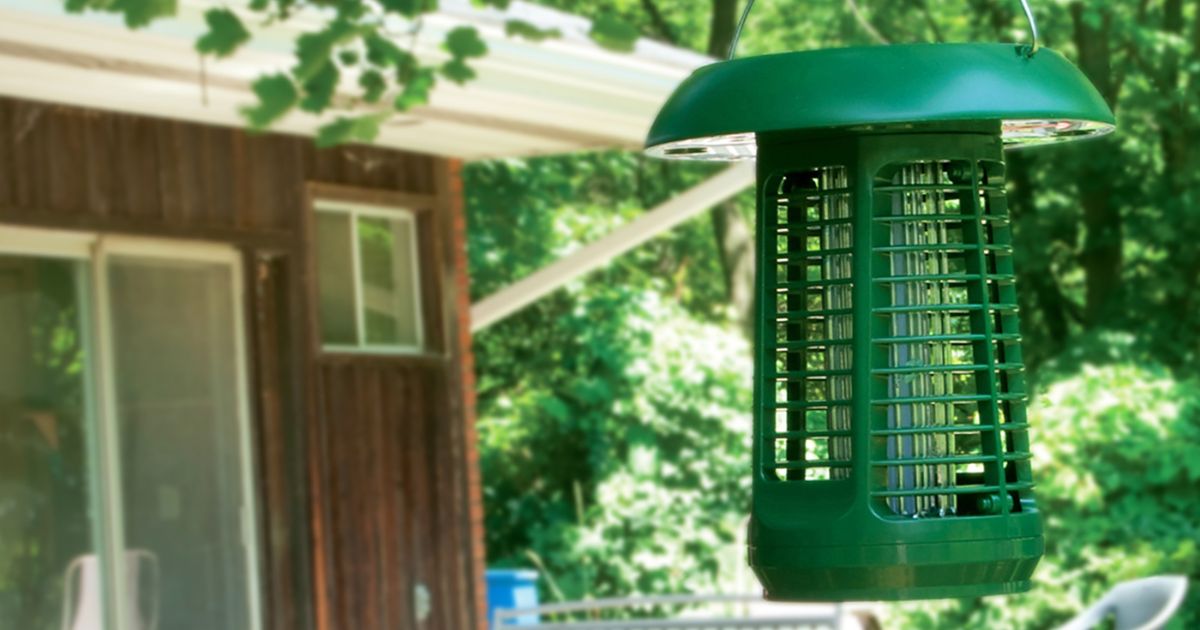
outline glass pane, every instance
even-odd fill
[[[345,214],[318,212],[316,216],[316,253],[319,296],[319,314],[322,343],[332,345],[358,345],[354,292],[354,275],[350,216]]]
[[[155,608],[163,630],[241,629],[249,627],[247,548],[242,537],[241,518],[248,502],[243,493],[242,442],[235,324],[237,316],[232,298],[233,268],[227,264],[171,261],[113,256],[108,269],[113,345],[126,560],[136,562],[137,571],[130,571],[130,595],[145,620],[153,616]]]
[[[0,255],[0,533],[0,626],[36,630],[60,628],[64,616],[78,627],[99,628],[102,621],[99,563],[95,554],[89,492],[91,484],[84,370],[87,362],[82,323],[83,265],[78,262]]]
[[[412,221],[403,219],[359,218],[358,224],[362,278],[362,294],[367,344],[419,347],[421,341],[419,329],[419,301],[415,280],[415,238]]]

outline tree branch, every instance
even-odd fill
[[[1192,58],[1200,60],[1200,10],[1195,10],[1193,21],[1192,44]]]
[[[890,44],[890,40],[883,35],[869,20],[858,4],[856,0],[846,0],[846,5],[860,26],[869,35],[880,44]]]
[[[931,30],[936,42],[944,42],[945,40],[944,36],[937,23],[930,9],[928,0],[920,0],[919,3],[927,23]]]
[[[671,26],[666,20],[654,0],[642,0],[641,3],[650,18],[651,22],[655,29],[666,42],[674,45],[678,45],[678,40]]]

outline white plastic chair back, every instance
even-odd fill
[[[1088,630],[1099,625],[1112,615],[1116,630],[1156,630],[1163,627],[1175,614],[1182,604],[1187,592],[1188,584],[1186,576],[1168,575],[1123,582],[1114,587],[1098,602],[1082,612],[1059,630]]]
[[[95,554],[77,556],[69,565],[65,577],[62,621],[61,630],[102,630],[104,620],[103,616],[101,574],[99,557]],[[158,618],[157,602],[158,570],[157,559],[152,553],[142,550],[128,550],[124,554],[126,608],[132,630],[156,630]],[[143,611],[140,603],[144,599],[149,600],[149,611]],[[146,597],[139,591],[143,585],[148,585]]]

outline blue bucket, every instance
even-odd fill
[[[531,570],[496,569],[486,571],[488,614],[489,627],[495,627],[495,610],[500,609],[517,609],[532,608],[539,605],[537,586],[538,572]],[[531,614],[514,618],[510,617],[505,620],[506,625],[530,626],[539,624],[538,614]]]

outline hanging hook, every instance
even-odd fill
[[[1030,48],[1027,55],[1031,57],[1037,53],[1040,48],[1040,34],[1034,14],[1028,0],[1020,0],[1031,30],[1032,40]]]
[[[732,60],[735,56],[737,47],[741,34],[755,1],[756,0],[747,0],[746,6],[742,13],[733,36],[729,47],[727,59]]]
[[[1025,15],[1029,24],[1032,37],[1032,41],[1027,53],[1030,58],[1040,50],[1040,34],[1034,14],[1028,0],[1020,0]],[[732,60],[735,56],[740,37],[750,13],[756,0],[747,0],[747,4],[741,15],[729,47],[727,59]]]

